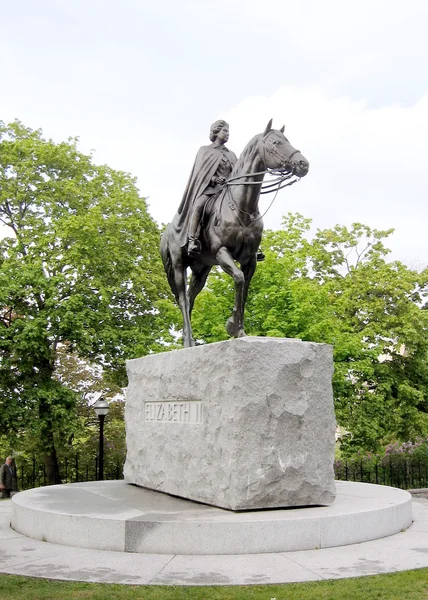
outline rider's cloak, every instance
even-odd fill
[[[172,223],[174,229],[181,246],[186,246],[188,239],[188,232],[192,210],[195,200],[209,188],[209,193],[214,193],[223,186],[213,186],[212,179],[216,173],[223,156],[223,152],[227,151],[227,157],[232,167],[236,164],[237,158],[235,154],[224,146],[212,145],[200,147],[198,152],[180,205]]]

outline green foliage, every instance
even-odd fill
[[[376,453],[359,450],[355,453],[344,455],[339,450],[334,463],[335,475],[336,479],[359,481],[367,483],[381,484],[408,489],[426,489],[428,477],[428,439],[418,438],[413,442],[405,442],[401,443],[395,442],[389,444],[385,447],[379,448]]]
[[[283,222],[283,230],[265,232],[262,246],[267,260],[259,265],[251,284],[246,313],[246,332],[251,335],[300,338],[304,340],[333,344],[335,371],[333,380],[337,421],[350,434],[342,437],[342,452],[351,454],[359,448],[375,451],[384,444],[396,439],[403,441],[428,434],[428,394],[427,339],[428,313],[424,308],[427,294],[428,270],[419,273],[398,262],[387,262],[386,257],[389,251],[382,242],[393,230],[379,231],[357,223],[348,228],[341,226],[318,232],[310,242],[307,237],[311,222],[300,215],[288,215]],[[207,287],[196,301],[193,320],[195,335],[205,342],[225,340],[224,325],[233,308],[233,284],[228,276],[215,270],[210,276]]]
[[[158,252],[159,231],[136,187],[135,182],[128,174],[93,164],[92,158],[79,152],[75,138],[58,144],[43,138],[40,130],[32,131],[17,121],[7,126],[0,121],[0,221],[9,228],[10,236],[0,241],[0,429],[14,439],[25,426],[47,451],[54,452],[55,440],[69,435],[74,426],[70,419],[75,413],[76,394],[62,381],[54,377],[59,346],[101,365],[116,383],[124,385],[126,379],[124,365],[125,359],[161,350],[170,339],[169,331],[176,312],[171,303]]]
[[[394,439],[405,441],[427,433],[427,339],[428,313],[422,308],[427,294],[427,270],[419,273],[398,262],[388,262],[384,259],[388,252],[381,241],[393,231],[377,231],[355,223],[350,230],[340,227],[318,233],[314,241],[315,256],[314,265],[315,277],[333,294],[336,319],[341,320],[341,334],[335,342],[335,394],[337,419],[352,435],[344,438],[344,451],[353,452],[357,447],[375,451],[383,444]]]
[[[78,454],[83,462],[89,458],[93,458],[98,454],[99,434],[99,421],[92,406],[95,397],[102,393],[104,399],[108,400],[110,408],[104,427],[105,449],[104,460],[106,473],[110,467],[112,472],[117,465],[123,465],[126,454],[126,449],[124,415],[124,390],[109,380],[104,371],[99,365],[92,364],[60,346],[58,350],[55,377],[76,394],[77,401],[74,413],[73,427],[67,440],[59,446],[59,458],[64,460]]]

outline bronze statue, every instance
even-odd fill
[[[211,146],[202,146],[199,150],[187,185],[178,212],[180,216],[180,222],[179,226],[184,236],[187,229],[188,241],[187,251],[190,256],[200,254],[201,245],[198,238],[203,211],[208,201],[213,197],[217,197],[223,188],[237,161],[236,155],[225,146],[229,136],[229,126],[224,120],[218,120],[211,127],[210,134]]]
[[[180,206],[173,220],[167,227],[161,239],[161,254],[168,281],[183,315],[183,339],[185,347],[194,346],[191,324],[191,314],[196,297],[203,288],[212,266],[218,265],[235,280],[235,301],[232,315],[225,324],[228,334],[234,337],[245,337],[243,321],[245,304],[251,279],[256,268],[257,254],[263,231],[263,223],[258,206],[260,193],[274,192],[306,175],[310,165],[299,150],[294,149],[284,135],[284,127],[279,130],[272,129],[272,119],[263,133],[257,135],[247,144],[238,161],[234,154],[223,146],[228,138],[229,126],[223,121],[217,121],[211,128],[212,145],[202,147],[199,151]],[[274,176],[274,181],[263,185],[263,180],[267,171]],[[189,266],[193,273],[187,290],[186,271]]]

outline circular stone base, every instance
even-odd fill
[[[410,526],[412,522],[411,496],[408,492],[390,487],[350,482],[336,482],[337,496],[333,506],[267,510],[235,513],[130,485],[121,480],[70,484],[38,488],[22,492],[13,497],[11,524],[14,530],[31,538],[63,545],[103,550],[163,554],[254,554],[306,550],[339,546],[368,541],[395,534]]]

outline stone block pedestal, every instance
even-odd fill
[[[129,382],[125,413],[127,444],[125,481],[144,487],[231,510],[243,510],[331,504],[335,497],[333,462],[334,458],[335,424],[331,381],[333,369],[331,346],[292,339],[248,337],[158,354],[128,361],[127,366]]]

